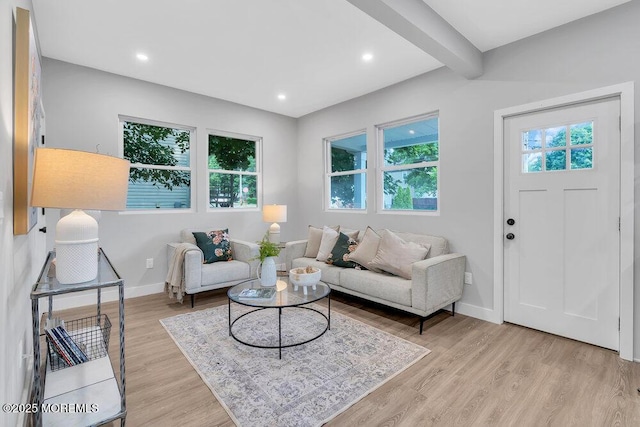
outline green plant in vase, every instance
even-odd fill
[[[259,246],[259,253],[257,257],[263,263],[265,259],[269,257],[277,257],[279,254],[281,249],[277,244],[269,241],[269,236],[267,231],[261,241],[257,242]]]

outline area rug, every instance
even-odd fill
[[[282,359],[278,359],[278,350],[254,348],[239,343],[228,334],[228,306],[224,306],[180,315],[160,320],[167,331],[236,424],[240,426],[319,426],[333,418],[365,396],[428,354],[430,350],[338,313],[331,312],[331,329],[318,339],[303,345],[282,349]],[[263,344],[277,343],[278,334],[277,309],[267,309],[245,316],[232,329],[241,339]],[[287,308],[282,311],[282,335],[284,344],[318,335],[327,324],[320,315],[309,310]],[[231,317],[236,318],[249,308],[233,304]],[[313,306],[325,313],[326,307]]]

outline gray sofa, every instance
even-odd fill
[[[288,268],[305,267],[309,265],[320,268],[322,272],[321,280],[326,283],[334,290],[338,291],[415,314],[421,317],[420,326],[421,335],[424,321],[433,313],[451,304],[453,314],[455,310],[455,302],[462,297],[466,257],[457,253],[449,253],[448,241],[442,237],[419,234],[394,232],[406,242],[427,243],[431,245],[427,258],[411,264],[412,276],[410,280],[383,272],[379,273],[363,269],[345,268],[332,265],[304,256],[308,240],[293,241],[286,244],[285,254]],[[362,237],[364,231],[360,231],[359,236]]]
[[[181,242],[167,243],[167,255],[168,265],[172,262],[177,248],[182,244],[188,245],[184,258],[184,287],[185,293],[191,295],[191,306],[194,307],[194,297],[196,293],[232,286],[250,278],[256,277],[256,270],[259,262],[256,258],[259,250],[258,244],[231,238],[230,243],[234,260],[203,264],[203,253],[196,244],[193,231],[207,231],[203,229],[183,229],[180,234]]]

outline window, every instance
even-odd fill
[[[224,134],[218,133],[209,135],[208,142],[209,208],[257,208],[258,204],[260,173],[259,168],[260,138],[239,135]]]
[[[326,184],[328,188],[325,194],[328,194],[328,209],[347,209],[362,210],[366,209],[366,179],[367,157],[367,141],[365,132],[361,131],[357,133],[325,139],[326,149]]]
[[[589,169],[593,169],[593,120],[580,123],[570,124],[553,127],[523,131],[521,135],[522,165],[522,172],[527,173]]]
[[[382,148],[382,161],[380,181],[381,185],[382,211],[410,211],[433,212],[438,211],[439,185],[439,119],[437,114],[428,115],[383,125],[378,127],[378,133]]]
[[[124,158],[131,162],[127,200],[127,209],[132,210],[165,209],[191,209],[191,186],[192,174],[190,154],[190,147],[194,134],[194,129],[185,127],[135,119],[120,118],[123,146]]]

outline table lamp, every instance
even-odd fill
[[[263,206],[263,222],[273,222],[269,228],[269,241],[273,243],[280,243],[280,227],[278,223],[287,221],[287,205],[277,205],[267,205]]]
[[[56,225],[55,247],[56,251],[56,278],[60,284],[78,284],[96,279],[98,272],[98,223],[94,218],[86,214],[82,209],[100,210],[125,210],[129,175],[129,161],[106,155],[66,149],[38,148],[35,155],[31,206],[66,209],[70,208],[74,209],[71,213],[61,218]]]

